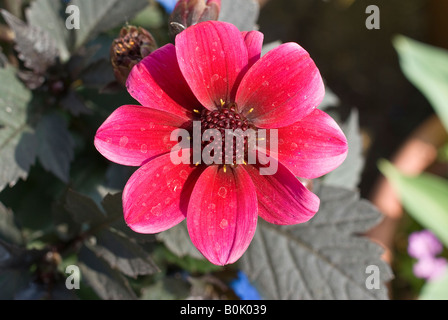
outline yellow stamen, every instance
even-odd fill
[[[199,110],[195,109],[193,109],[194,112],[200,114]]]
[[[221,106],[222,108],[225,104],[226,103],[222,100],[224,99],[220,99]]]
[[[226,165],[224,165],[223,170],[225,174],[227,170],[226,168]]]
[[[196,162],[195,166],[198,166],[199,164],[199,162]]]
[[[249,113],[253,112],[254,108],[251,108],[248,113]]]

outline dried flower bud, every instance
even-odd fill
[[[171,35],[174,36],[181,32],[188,27],[200,22],[212,20],[218,20],[221,7],[221,0],[179,0],[174,9],[170,17],[169,22],[169,26]]]
[[[132,26],[126,26],[121,29],[119,37],[114,40],[112,44],[110,53],[111,57],[111,61],[114,71],[116,80],[121,84],[125,85],[128,76],[132,68],[144,58],[157,49],[157,45],[155,40],[151,34],[146,30],[144,28]]]

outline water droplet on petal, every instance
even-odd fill
[[[185,170],[181,170],[179,173],[179,177],[183,179],[183,180],[187,180],[187,179],[189,175],[187,171]]]
[[[178,180],[175,179],[171,181],[168,185],[169,188],[174,192],[178,192],[180,191],[182,187],[182,183]]]
[[[214,82],[218,80],[220,79],[218,78],[220,78],[218,74],[214,74],[211,78],[211,81]]]
[[[215,209],[216,209],[216,205],[212,203],[210,205],[209,203],[208,210],[212,211],[209,213],[214,213]]]
[[[226,219],[222,219],[222,221],[221,221],[219,226],[223,229],[227,228],[228,226],[229,225],[227,220]]]
[[[227,189],[224,187],[220,187],[218,191],[218,195],[223,198],[226,198],[227,193]]]
[[[158,217],[159,216],[162,214],[162,205],[160,202],[158,205],[154,206],[151,210],[151,214]]]
[[[148,151],[147,145],[146,144],[142,144],[141,147],[141,149],[140,149],[143,154],[146,154]]]
[[[122,136],[119,142],[120,147],[125,147],[127,144],[129,140],[127,136],[123,136],[123,138]]]
[[[297,149],[298,147],[299,146],[295,143],[291,143],[291,149],[292,151]]]

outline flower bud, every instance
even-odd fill
[[[132,26],[124,26],[121,30],[118,38],[113,41],[110,52],[112,66],[113,66],[115,77],[120,84],[125,85],[129,74],[132,68],[144,58],[157,49],[157,45],[155,40],[151,34],[146,30],[144,28]]]
[[[221,7],[221,0],[179,0],[174,9],[170,17],[169,22],[169,26],[171,35],[174,36],[181,32],[188,27],[200,22],[212,20],[218,20]]]

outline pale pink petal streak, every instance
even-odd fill
[[[247,70],[248,60],[248,56],[247,49],[240,32],[234,25],[225,22],[207,21],[190,27],[179,34],[176,38],[176,44],[177,56],[180,68],[191,89],[203,106],[211,110],[213,110],[220,105],[220,101],[230,102],[234,100],[236,90],[242,77]]]
[[[258,128],[278,128],[293,124],[307,115],[322,102],[325,91],[322,78],[315,64],[306,51],[296,43],[286,43],[268,52],[251,67],[244,77],[237,92],[236,101],[240,109]]]
[[[202,174],[195,185],[189,205],[187,223],[190,236],[194,245],[209,261],[217,265],[223,265],[233,263],[241,257],[249,245],[255,232],[257,221],[257,198],[255,189],[250,177],[241,165],[235,168],[228,167],[226,172],[217,166],[209,166]]]

